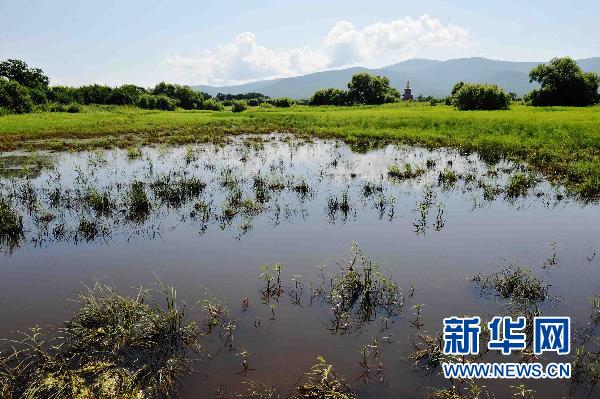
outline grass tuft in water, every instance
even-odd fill
[[[379,266],[363,254],[355,243],[353,244],[350,257],[345,265],[341,265],[341,271],[331,277],[331,289],[326,299],[332,306],[335,319],[344,323],[334,323],[334,326],[340,327],[348,326],[345,322],[353,321],[359,329],[365,323],[375,320],[379,312],[384,312],[385,317],[394,317],[401,313],[404,303],[404,298],[397,284],[389,277],[382,273]],[[337,327],[332,331],[337,333]]]
[[[17,243],[24,236],[22,215],[12,208],[10,204],[2,198],[0,198],[0,242]]]
[[[135,180],[131,185],[128,195],[127,201],[128,203],[128,216],[131,221],[142,222],[148,217],[151,209],[151,205],[145,190],[144,183]]]
[[[99,192],[96,188],[90,188],[84,195],[83,199],[86,204],[87,205],[94,210],[97,216],[103,215],[107,215],[111,213],[115,206],[114,202],[111,200],[110,195],[108,191]]]
[[[134,159],[138,159],[142,157],[142,152],[140,148],[138,147],[130,147],[128,148],[127,149],[127,155],[128,159],[132,160]]]
[[[306,373],[296,385],[288,399],[321,399],[325,398],[332,399],[355,399],[357,397],[343,378],[339,377],[336,373],[332,365],[327,363],[322,356],[317,357],[318,363],[311,367],[310,371]]]
[[[425,173],[425,169],[421,168],[413,168],[410,163],[405,163],[403,169],[396,165],[390,165],[388,168],[388,177],[398,180],[405,180],[417,178]]]
[[[548,285],[534,275],[531,269],[521,266],[509,265],[509,266],[497,272],[490,275],[485,275],[481,273],[476,275],[471,279],[484,291],[493,291],[502,298],[509,300],[516,305],[529,306],[545,301],[548,297]]]
[[[456,173],[453,169],[447,168],[445,169],[439,173],[438,178],[438,184],[440,184],[443,188],[448,189],[452,187],[458,180],[458,177]]]
[[[164,306],[152,299],[150,290],[142,289],[133,297],[122,296],[109,286],[98,284],[79,296],[80,308],[69,322],[53,337],[47,336],[37,327],[24,334],[24,338],[18,342],[10,342],[11,349],[0,356],[0,389],[3,398],[54,398],[59,399],[82,398],[160,398],[173,394],[177,378],[189,370],[188,351],[200,349],[197,341],[198,331],[195,323],[187,321],[185,308],[177,303],[175,290],[163,286],[160,291],[164,296]]]
[[[196,177],[188,177],[182,176],[178,177],[174,175],[169,175],[158,177],[150,186],[156,198],[160,201],[168,204],[173,207],[178,207],[185,202],[190,199],[198,197],[202,192],[206,186],[206,184]]]
[[[510,176],[508,185],[506,189],[506,195],[510,198],[514,198],[522,196],[526,196],[530,188],[535,185],[535,179],[531,176],[523,173],[517,172]]]

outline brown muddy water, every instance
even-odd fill
[[[140,157],[124,150],[42,154],[3,154],[0,184],[1,197],[23,217],[23,236],[2,239],[0,263],[0,338],[35,325],[56,326],[69,319],[76,306],[70,301],[84,286],[99,281],[110,283],[128,295],[141,285],[152,286],[158,279],[176,288],[178,298],[192,305],[190,317],[204,323],[203,299],[228,306],[230,326],[202,338],[206,353],[196,355],[193,373],[180,381],[179,392],[183,398],[215,398],[219,390],[230,396],[243,389],[246,380],[278,387],[284,396],[320,354],[335,366],[361,398],[424,398],[435,388],[450,386],[437,372],[423,371],[409,358],[420,333],[435,336],[442,328],[442,318],[454,315],[478,315],[485,319],[510,312],[510,300],[482,291],[471,279],[479,273],[490,275],[511,265],[526,267],[547,286],[547,298],[534,304],[543,315],[571,316],[575,328],[587,328],[594,310],[588,299],[600,291],[600,206],[579,202],[521,166],[504,161],[488,165],[475,154],[463,155],[455,151],[391,146],[355,153],[343,142],[315,140],[311,142],[283,135],[237,137],[224,145],[142,148]],[[335,312],[335,302],[322,293],[330,284],[331,274],[346,266],[356,250],[380,267],[381,273],[396,283],[401,294],[393,309],[382,306],[367,316]],[[511,397],[515,386],[524,383],[540,397],[566,397],[575,388],[566,381],[485,380],[477,383],[498,397]],[[275,282],[276,268],[260,266],[281,264],[280,284]],[[573,395],[585,396],[588,392],[581,386]],[[366,344],[367,348],[367,371],[362,354]],[[507,360],[492,356],[488,361]]]

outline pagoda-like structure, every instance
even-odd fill
[[[413,99],[412,90],[410,86],[410,81],[407,81],[407,84],[405,90],[404,88],[404,93],[402,97],[404,101],[405,100],[411,100]]]

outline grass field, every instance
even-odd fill
[[[541,172],[552,181],[565,185],[575,193],[587,199],[597,199],[600,195],[600,107],[572,108],[561,107],[537,108],[515,105],[508,111],[486,111],[466,112],[440,105],[433,107],[426,104],[392,104],[394,105],[351,107],[314,107],[298,106],[280,109],[253,108],[242,113],[202,111],[150,111],[127,107],[87,107],[83,113],[38,113],[0,117],[0,151],[21,149],[36,150],[40,149],[69,150],[165,143],[189,143],[221,140],[226,134],[248,133],[287,132],[324,137],[338,137],[355,144],[358,148],[390,142],[422,145],[430,148],[441,147],[458,148],[466,152],[476,151],[485,159],[492,162],[502,158],[528,162],[533,169]]]

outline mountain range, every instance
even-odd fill
[[[459,81],[497,84],[508,92],[513,92],[521,96],[535,87],[535,83],[530,83],[528,74],[531,69],[544,62],[522,62],[502,61],[478,57],[442,61],[425,59],[411,59],[385,67],[374,69],[357,67],[319,72],[301,76],[257,81],[245,84],[219,87],[203,85],[191,86],[196,90],[202,91],[214,96],[218,93],[231,94],[238,94],[252,92],[259,92],[271,97],[309,98],[316,90],[330,87],[345,88],[352,75],[358,72],[367,72],[388,77],[392,86],[402,90],[409,79],[415,96],[421,95],[425,96],[444,97],[448,95],[453,85]],[[600,57],[576,60],[584,71],[600,73]]]

